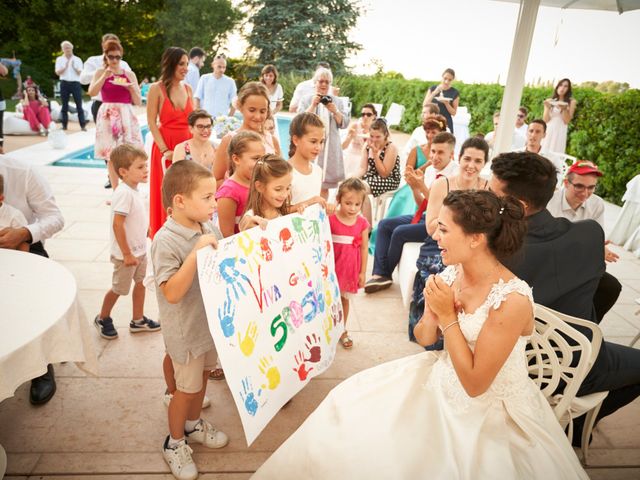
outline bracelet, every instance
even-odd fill
[[[447,329],[448,329],[452,326],[459,323],[459,321],[454,321],[448,325],[443,329],[441,329],[442,334],[443,336]]]

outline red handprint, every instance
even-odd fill
[[[280,240],[283,244],[283,252],[287,252],[287,251],[291,250],[292,247],[294,242],[290,231],[288,228],[284,228],[280,231],[279,238]]]
[[[260,245],[262,252],[263,258],[267,261],[271,261],[273,258],[273,254],[269,244],[268,238],[262,237],[260,240]]]
[[[298,374],[300,381],[305,381],[313,367],[309,368],[308,371],[303,354],[300,350],[294,357],[297,367],[292,369]]]
[[[319,337],[314,333],[311,336],[307,335],[306,338],[307,341],[305,345],[310,354],[309,358],[304,359],[315,364],[321,360],[321,349],[320,344],[321,342]]]
[[[327,240],[325,243],[325,251],[326,251],[325,255],[328,255],[331,250],[331,242]]]

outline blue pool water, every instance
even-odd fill
[[[53,162],[54,166],[76,167],[87,168],[95,168],[106,169],[105,160],[94,158],[94,145],[87,147],[71,153]],[[281,116],[277,115],[276,118],[277,129],[283,157],[287,159],[289,146],[289,126],[291,122],[291,116]],[[143,139],[149,131],[148,126],[144,125],[141,129]]]

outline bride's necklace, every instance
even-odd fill
[[[464,270],[461,276],[456,287],[456,292],[458,295],[463,291],[471,287],[478,287],[484,285],[486,280],[497,271],[500,265],[498,262],[491,270],[483,275],[478,279],[474,285],[468,285],[463,287],[462,282],[464,278]]]

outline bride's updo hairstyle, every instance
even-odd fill
[[[489,249],[498,259],[508,258],[521,249],[527,229],[523,204],[513,197],[507,196],[502,198],[487,190],[459,190],[449,192],[442,204],[451,210],[455,223],[460,226],[466,234],[482,233],[486,235]]]

